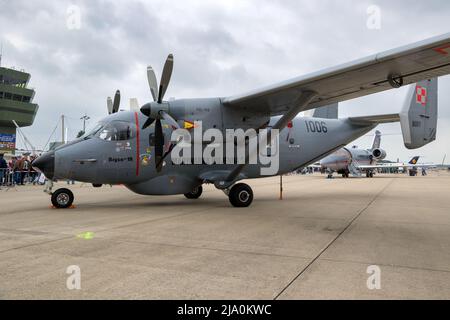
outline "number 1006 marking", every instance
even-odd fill
[[[310,120],[305,122],[306,124],[306,128],[308,133],[327,133],[328,131],[327,127],[325,122],[321,121],[316,121]]]

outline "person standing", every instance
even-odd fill
[[[29,161],[27,156],[25,156],[22,158],[22,162],[21,179],[21,184],[23,185],[28,181],[29,177],[30,162]]]
[[[32,155],[30,158],[29,163],[29,170],[30,180],[35,186],[37,179],[37,173],[32,165],[31,166],[32,162],[36,159],[36,156]]]
[[[4,182],[6,177],[7,171],[8,166],[6,161],[4,158],[4,154],[0,154],[0,186],[4,185]]]
[[[15,173],[16,167],[17,157],[12,157],[9,163],[10,184],[13,186],[16,184],[16,171]]]
[[[15,163],[14,167],[14,171],[15,181],[17,185],[23,185],[22,175],[23,167],[23,157],[18,157]]]

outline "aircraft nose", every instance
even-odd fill
[[[49,152],[45,153],[36,159],[32,162],[32,166],[36,168],[43,173],[49,179],[53,179],[54,175],[55,163],[55,154],[54,150]]]

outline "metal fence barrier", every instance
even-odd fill
[[[15,186],[21,184],[37,184],[39,179],[40,173],[33,171],[16,171],[9,169],[0,169],[0,186],[10,186],[8,187]]]

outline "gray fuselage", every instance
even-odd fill
[[[129,138],[118,141],[109,141],[104,139],[97,133],[72,142],[54,151],[53,179],[69,179],[96,184],[123,184],[136,193],[151,195],[183,194],[190,191],[197,186],[225,176],[236,167],[236,164],[208,164],[177,165],[170,160],[170,154],[165,160],[165,164],[161,172],[157,172],[151,155],[154,147],[150,143],[149,137],[154,131],[153,125],[143,130],[140,128],[147,118],[139,112],[121,111],[103,119],[100,124],[104,127],[110,123],[127,124],[135,130]],[[279,133],[279,169],[276,175],[288,173],[317,161],[370,131],[374,126],[354,124],[346,119],[324,119],[301,117],[296,117],[290,126]],[[198,108],[184,107],[189,111],[174,116],[180,121],[203,121],[203,131],[209,128],[228,129],[235,129],[239,114],[233,114],[222,108],[219,99],[215,100],[216,109],[209,99],[194,99]],[[246,165],[237,180],[267,177],[260,172],[261,164]],[[251,119],[244,119],[246,127],[260,127],[261,118],[256,117]],[[165,142],[169,143],[172,129],[164,125]],[[267,117],[271,126],[279,117]],[[175,103],[190,104],[191,100],[179,100]]]

